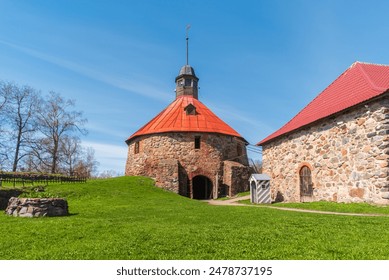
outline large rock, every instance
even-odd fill
[[[66,200],[61,198],[23,198],[11,197],[8,202],[8,206],[5,211],[8,215],[14,216],[25,217],[31,217],[54,216],[65,216],[69,214],[68,209],[68,204]]]

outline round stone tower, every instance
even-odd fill
[[[246,149],[247,141],[237,132],[219,118],[198,99],[198,79],[192,67],[185,64],[181,69],[176,79],[176,99],[154,118],[127,139],[128,153],[125,175],[139,175],[151,177],[155,180],[157,186],[194,199],[208,199],[226,195],[233,196],[236,192],[248,190],[249,169]]]

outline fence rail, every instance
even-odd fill
[[[85,183],[88,178],[82,177],[72,176],[56,175],[48,174],[26,173],[0,173],[0,186],[2,186],[2,183],[13,183],[13,186],[16,186],[16,184],[22,184],[24,187],[26,183],[31,185],[38,184],[44,184],[46,185],[50,183]]]

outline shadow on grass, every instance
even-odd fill
[[[24,192],[22,190],[14,189],[10,189],[8,190],[0,190],[0,210],[4,210],[7,208],[9,199],[12,197],[17,197]]]

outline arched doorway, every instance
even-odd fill
[[[303,166],[300,170],[299,174],[300,180],[300,194],[301,202],[308,202],[312,201],[313,191],[313,185],[312,180],[311,171],[307,166]]]
[[[213,190],[212,182],[208,177],[200,175],[199,175],[192,178],[192,182],[193,196],[194,199],[211,199],[212,197],[212,188]]]

